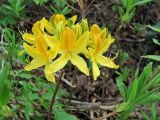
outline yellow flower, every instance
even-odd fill
[[[66,27],[62,32],[60,35],[60,45],[59,47],[61,56],[51,64],[49,70],[48,68],[49,73],[55,72],[61,69],[66,65],[68,61],[71,61],[72,64],[76,66],[79,70],[87,75],[89,75],[89,73],[86,62],[83,59],[83,58],[78,55],[82,51],[86,48],[87,42],[88,36],[89,38],[89,34],[90,33],[86,32],[82,34],[77,37],[77,35],[79,32],[79,30],[78,31],[74,31],[74,30],[68,27]],[[79,27],[79,26],[77,23],[77,27]],[[77,28],[79,29],[81,28]]]
[[[107,31],[105,27],[101,32],[101,30],[98,25],[94,24],[94,26],[93,24],[90,30],[91,34],[91,40],[90,44],[91,43],[88,47],[88,51],[85,52],[86,57],[90,59],[91,59],[92,63],[92,67],[94,79],[95,81],[100,74],[100,71],[98,67],[98,64],[111,68],[116,68],[116,70],[119,66],[114,64],[113,60],[104,56],[103,57],[103,53],[104,53],[108,50],[109,46],[113,43],[115,39],[111,37],[111,35],[107,33]]]
[[[60,36],[61,32],[65,29],[66,25],[72,27],[70,26],[74,25],[75,22],[77,18],[77,16],[74,16],[70,18],[67,21],[64,16],[65,15],[59,14],[55,14],[57,15],[53,15],[50,19],[49,21],[44,18],[42,19],[41,24],[44,27],[42,28],[44,32],[44,29],[46,29],[48,33],[45,32],[44,35],[48,45],[50,46],[54,46],[53,45],[57,47],[58,47],[60,40]]]
[[[50,19],[49,21],[44,18],[42,19],[42,23],[44,27],[50,34],[55,35],[56,35],[58,38],[61,32],[65,28],[66,24],[70,24],[72,21],[72,26],[74,24],[77,18],[77,16],[74,16],[70,18],[67,20],[66,19],[64,16],[65,15],[59,14],[55,14],[57,15],[53,15]]]
[[[110,45],[114,42],[114,40],[108,32],[106,28],[105,28],[101,30],[98,25],[94,24],[89,31],[88,25],[88,21],[83,19],[81,23],[74,24],[78,16],[74,16],[68,19],[66,19],[62,14],[58,14],[52,16],[49,21],[44,18],[40,21],[37,22],[33,25],[32,30],[33,34],[26,33],[22,36],[25,41],[24,45],[23,46],[25,50],[33,59],[30,64],[25,67],[26,70],[30,71],[30,70],[38,68],[42,66],[45,66],[44,71],[47,79],[50,81],[54,82],[55,80],[53,73],[57,72],[58,71],[64,67],[68,62],[69,61],[74,65],[82,72],[87,75],[89,75],[89,71],[87,67],[87,65],[85,61],[80,55],[80,54],[84,54],[84,55],[93,62],[92,67],[94,79],[95,81],[100,74],[100,71],[97,65],[100,65],[105,66],[111,68],[116,68],[116,70],[119,66],[114,63],[113,60],[102,55],[108,50],[108,49]],[[56,57],[58,53],[60,55],[57,59]],[[24,50],[20,53],[21,55],[24,51]]]
[[[24,38],[26,42],[30,43],[31,45],[26,44],[28,43],[23,43],[23,46],[25,50],[33,59],[29,65],[25,66],[25,70],[30,71],[33,69],[40,68],[38,67],[45,66],[44,73],[45,71],[46,78],[50,81],[54,82],[55,80],[54,76],[53,75],[53,74],[47,72],[47,70],[49,66],[52,59],[56,57],[57,53],[56,49],[54,48],[56,47],[49,48],[48,50],[48,46],[44,36],[43,32],[40,27],[41,27],[41,23],[40,22],[36,22],[33,26],[32,30],[33,34],[34,35],[26,33],[23,35],[23,39]]]

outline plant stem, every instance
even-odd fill
[[[63,72],[61,72],[59,78],[57,80],[56,86],[54,91],[53,94],[51,103],[49,107],[48,116],[48,120],[51,120],[52,107],[53,107],[55,101],[56,95],[58,91],[60,84],[63,74]]]

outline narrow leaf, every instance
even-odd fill
[[[141,92],[142,90],[143,92],[143,88],[144,88],[146,84],[148,79],[152,73],[152,63],[150,63],[145,67],[144,67],[143,71],[138,79],[138,90],[140,94]]]
[[[8,80],[7,79],[9,72],[10,67],[9,64],[6,64],[1,73],[0,78],[0,106],[6,105],[7,104],[9,99],[10,92],[9,88],[10,90],[10,84]]]
[[[151,0],[143,0],[138,2],[133,6],[138,6],[148,4],[146,3],[153,1]]]
[[[135,100],[136,96],[137,96],[138,86],[138,80],[136,79],[134,79],[127,92],[127,101],[130,101]]]
[[[127,100],[127,87],[126,86],[121,79],[116,79],[116,82],[119,90],[125,101]]]
[[[157,39],[153,39],[153,42],[158,45],[160,45],[160,43]]]
[[[160,100],[160,95],[155,93],[159,88],[160,90],[160,86],[158,86],[158,87],[140,96],[135,100],[137,104],[145,104],[155,102],[158,100]]]
[[[160,55],[147,55],[142,57],[147,58],[148,58],[153,60],[160,61]]]

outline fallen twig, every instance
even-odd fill
[[[1,36],[1,40],[2,52],[2,64],[1,69],[2,67],[1,71],[3,69],[5,60],[5,50],[6,52],[4,45],[4,41],[3,40],[5,31],[0,27],[0,29],[2,32]]]
[[[56,99],[59,101],[66,104],[67,105],[77,106],[75,107],[78,108],[80,110],[95,110],[99,109],[106,110],[114,110],[116,107],[116,105],[112,105],[108,106],[106,105],[102,105],[102,103],[100,102],[95,103],[85,102],[78,101],[74,100],[62,99]]]

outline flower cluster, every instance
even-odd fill
[[[59,14],[55,15],[54,15],[48,20],[44,18],[42,20],[38,21],[33,25],[32,30],[33,34],[25,33],[22,36],[25,41],[23,44],[24,50],[33,58],[31,62],[26,66],[25,65],[25,70],[29,71],[38,68],[45,65],[44,70],[46,78],[50,81],[55,82],[54,73],[58,71],[64,67],[69,61],[74,65],[82,72],[88,76],[89,76],[89,70],[85,61],[80,55],[83,54],[87,59],[91,60],[92,64],[92,67],[94,79],[95,81],[100,74],[100,71],[98,65],[105,66],[111,68],[116,68],[116,70],[119,66],[114,63],[113,60],[102,55],[108,50],[108,49],[110,45],[114,42],[115,39],[111,37],[106,28],[100,29],[98,25],[96,24],[92,25],[90,29],[88,28],[88,24],[87,20],[83,20],[79,23],[76,23],[77,16],[74,16],[68,19],[66,19],[63,15]]]

